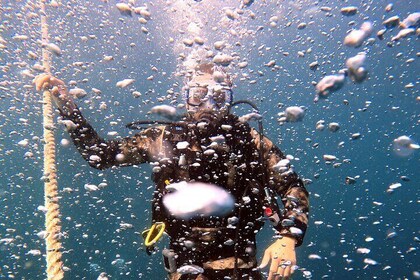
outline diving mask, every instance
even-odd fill
[[[232,101],[232,90],[228,87],[220,86],[218,85],[213,87],[209,86],[192,86],[187,89],[187,101],[188,105],[196,107],[200,106],[205,103],[209,101],[210,103],[215,105],[219,109],[225,106],[230,104]]]

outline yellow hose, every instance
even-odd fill
[[[142,236],[143,236],[145,240],[144,243],[146,247],[152,247],[162,236],[165,230],[165,223],[161,222],[157,222],[153,224],[151,228],[142,232]]]
[[[61,234],[61,225],[59,208],[58,191],[55,157],[55,142],[53,129],[54,125],[52,99],[50,91],[43,91],[43,117],[44,151],[44,192],[45,206],[47,210],[45,222],[46,228],[46,250],[47,272],[47,279],[63,279],[64,275],[61,250],[62,248],[60,240]],[[47,20],[45,12],[45,0],[39,0],[41,12],[41,20],[42,42],[48,43],[48,29]],[[51,58],[48,49],[42,48],[42,60],[46,73],[51,73],[50,62]]]

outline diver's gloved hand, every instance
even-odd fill
[[[277,240],[265,250],[261,265],[257,268],[261,269],[267,266],[271,260],[269,272],[268,280],[285,280],[289,279],[294,272],[296,268],[296,255],[295,248],[296,240],[291,237],[284,237]]]
[[[43,90],[51,90],[53,100],[56,105],[60,110],[62,115],[67,116],[71,116],[77,107],[67,89],[64,82],[60,79],[56,78],[49,74],[41,74],[36,76],[33,82],[35,84],[36,90],[40,91]]]
[[[40,91],[43,90],[52,90],[53,95],[54,94],[58,94],[58,89],[59,87],[65,88],[65,83],[61,80],[52,76],[53,75],[47,74],[41,74],[37,76],[36,76],[33,82],[34,82],[35,86],[36,86],[36,90]],[[57,90],[53,90],[56,86]]]

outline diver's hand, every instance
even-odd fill
[[[51,90],[54,95],[58,95],[59,91],[58,88],[65,88],[65,83],[61,80],[52,76],[53,75],[47,74],[41,74],[37,76],[36,76],[33,82],[34,82],[37,91],[46,90]]]
[[[271,264],[270,266],[268,280],[290,279],[291,276],[295,269],[296,261],[296,257],[295,246],[296,242],[294,238],[290,237],[284,237],[277,240],[265,250],[263,258],[261,263],[259,267],[261,269],[267,266],[271,259]]]
[[[41,74],[36,76],[33,82],[34,82],[37,91],[45,90],[49,90],[51,92],[52,98],[56,106],[61,110],[61,114],[69,116],[77,109],[77,107],[67,89],[64,82],[60,79],[56,78],[49,74]]]

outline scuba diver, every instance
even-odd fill
[[[309,199],[303,181],[299,178],[282,152],[267,138],[263,136],[262,126],[258,132],[245,121],[229,112],[234,105],[231,78],[222,68],[211,64],[200,64],[189,74],[185,94],[187,114],[179,121],[163,123],[149,127],[130,137],[107,141],[100,137],[83,116],[72,99],[64,82],[48,74],[39,75],[34,81],[37,90],[49,89],[65,125],[75,145],[82,156],[92,167],[101,170],[117,166],[126,166],[148,163],[153,165],[153,180],[156,186],[152,206],[152,219],[154,223],[151,230],[165,231],[169,238],[169,248],[163,250],[164,265],[170,280],[197,279],[262,279],[261,269],[270,264],[268,279],[288,279],[297,268],[295,247],[302,245],[308,221]],[[198,182],[220,186],[235,198],[234,209],[225,216],[199,216],[188,220],[174,216],[163,205],[163,199],[168,192],[167,185],[181,182]],[[270,220],[275,230],[274,242],[265,251],[261,264],[258,266],[256,258],[256,235],[266,220]],[[280,210],[277,204],[277,198],[281,200],[284,207]],[[190,144],[185,148],[179,149],[180,142]]]

